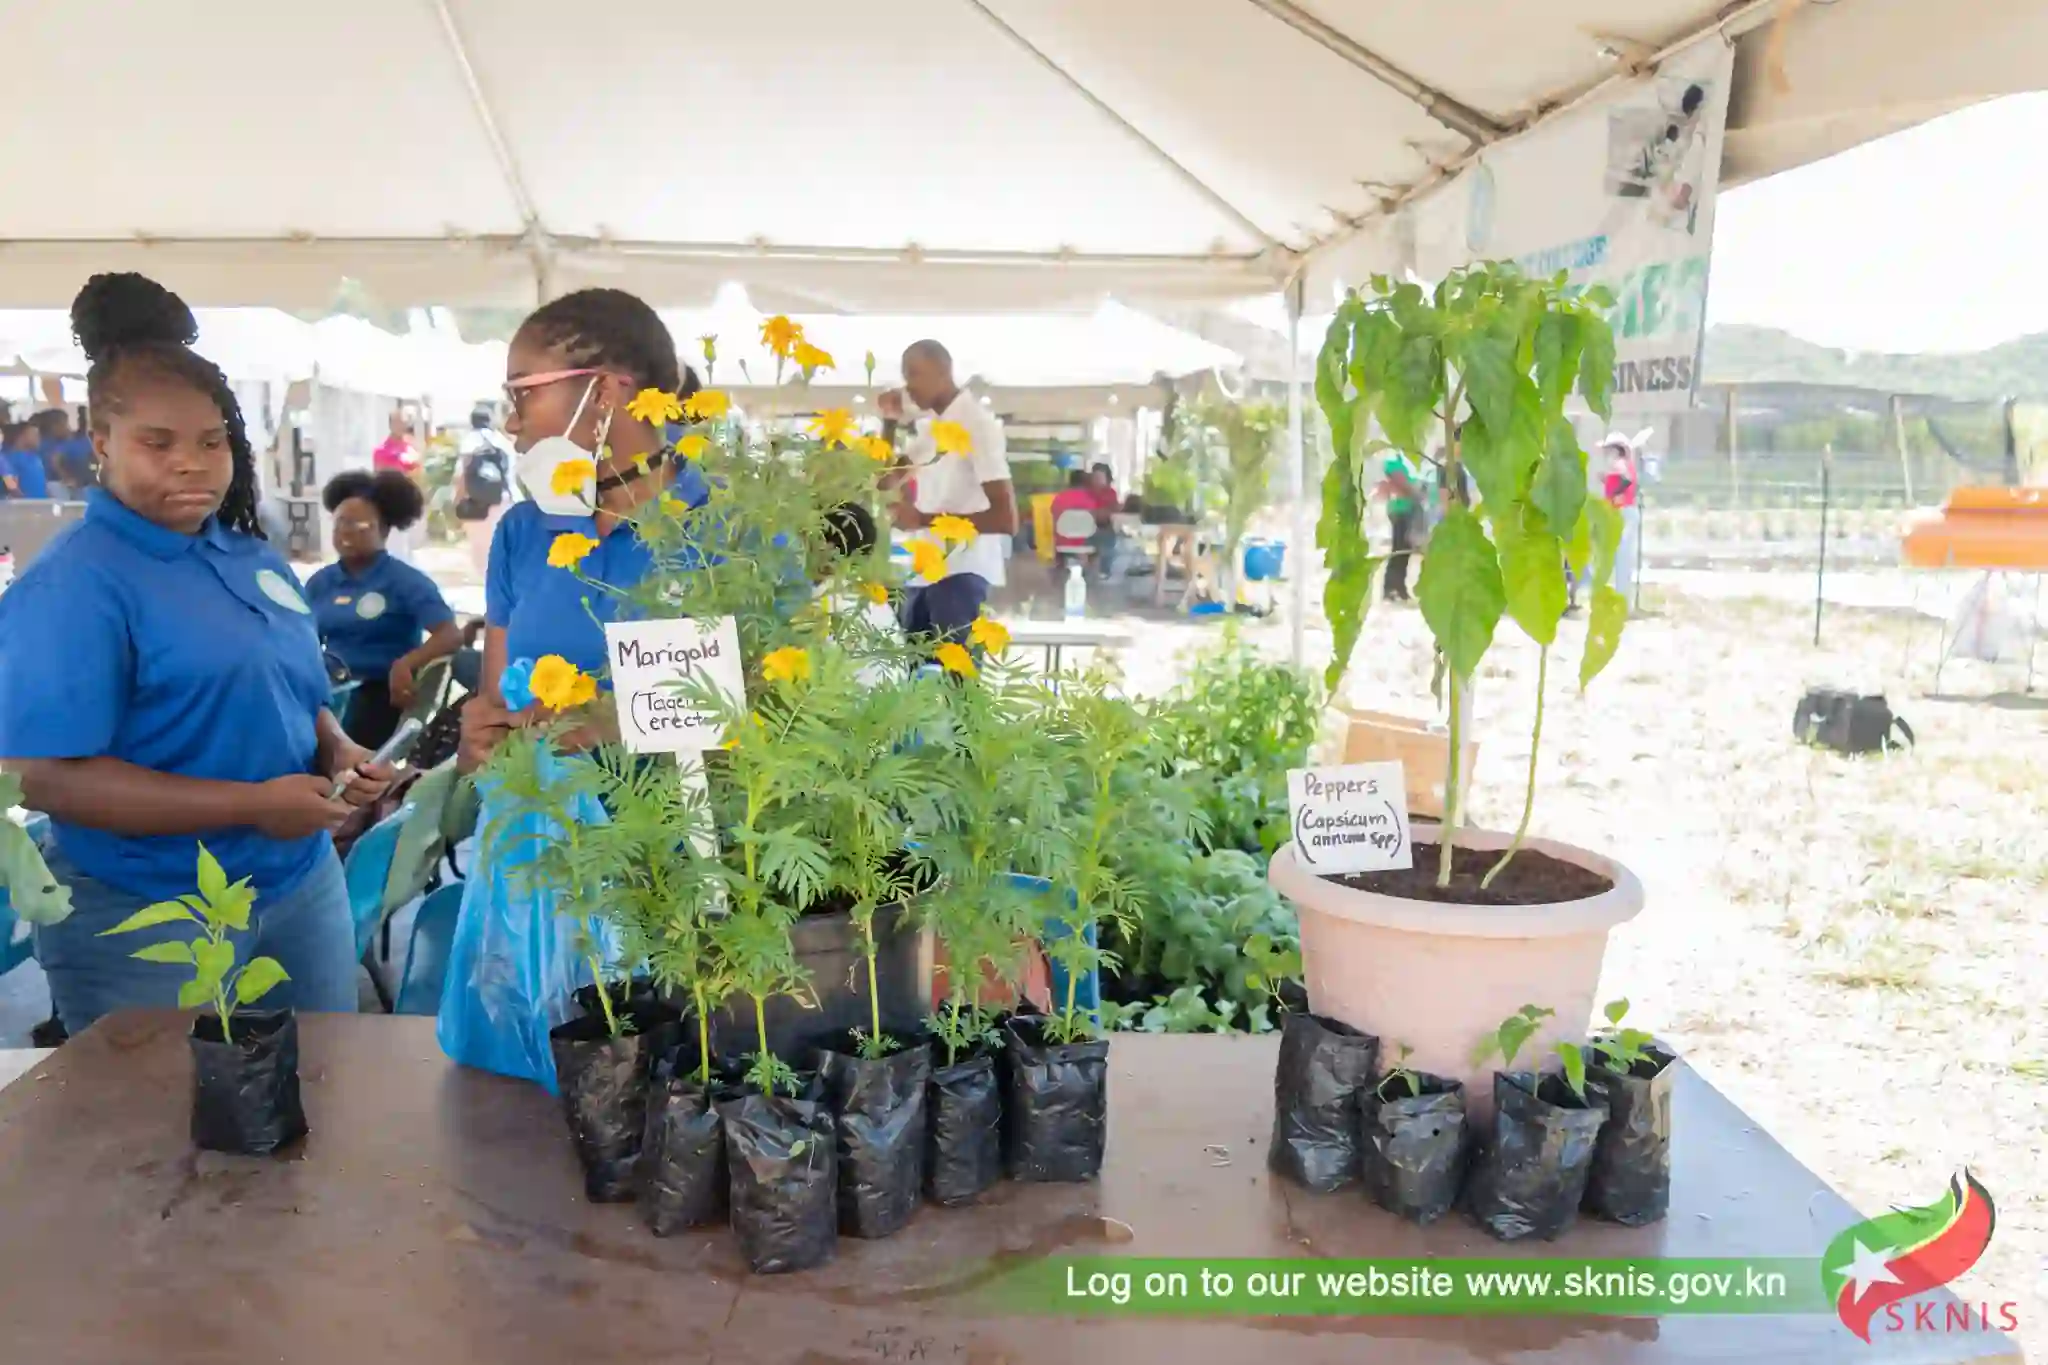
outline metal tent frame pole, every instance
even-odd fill
[[[1289,571],[1291,606],[1290,645],[1292,663],[1298,667],[1304,665],[1306,651],[1305,632],[1309,567],[1309,523],[1305,484],[1305,450],[1300,328],[1305,289],[1305,275],[1297,271],[1285,288],[1288,358],[1288,485],[1291,504],[1291,546],[1294,561]]]

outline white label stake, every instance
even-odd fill
[[[683,619],[607,623],[605,627],[622,741],[631,753],[675,753],[682,790],[710,800],[702,752],[722,745],[726,737],[715,713],[698,709],[676,690],[679,684],[694,678],[707,679],[732,702],[744,699],[744,678],[734,617],[707,622]],[[700,857],[714,857],[718,848],[715,834],[693,833],[691,843]]]
[[[1397,761],[1289,770],[1288,783],[1294,849],[1305,867],[1320,875],[1409,869],[1412,865],[1404,771]]]

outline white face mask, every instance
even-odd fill
[[[518,480],[543,514],[554,516],[578,516],[591,514],[595,503],[595,475],[586,477],[579,488],[568,494],[555,493],[552,481],[556,469],[570,461],[598,462],[596,453],[579,445],[566,434],[542,438],[518,458],[517,473]],[[568,426],[568,431],[574,431],[601,375],[592,376]],[[606,412],[597,433],[597,449],[603,449],[613,414]]]

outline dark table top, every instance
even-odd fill
[[[303,1091],[313,1134],[297,1152],[262,1160],[195,1152],[187,1138],[190,1074],[183,1016],[134,1012],[102,1021],[0,1094],[0,1353],[25,1365],[237,1365],[431,1361],[566,1365],[773,1362],[813,1365],[916,1361],[987,1365],[1305,1362],[1904,1362],[2018,1361],[2017,1347],[1996,1334],[1908,1334],[1865,1346],[1829,1317],[1672,1317],[1660,1320],[1387,1318],[1121,1321],[971,1316],[963,1299],[997,1267],[1029,1253],[1254,1256],[1812,1256],[1855,1217],[1846,1205],[1704,1081],[1687,1072],[1676,1085],[1673,1207],[1666,1223],[1637,1231],[1587,1222],[1556,1244],[1502,1248],[1457,1215],[1421,1230],[1373,1208],[1356,1189],[1318,1198],[1267,1177],[1274,1039],[1119,1035],[1111,1048],[1111,1136],[1103,1179],[1089,1186],[1000,1186],[973,1209],[924,1208],[905,1231],[883,1242],[843,1241],[832,1265],[799,1276],[751,1277],[725,1230],[654,1239],[627,1206],[590,1206],[555,1101],[534,1086],[455,1067],[439,1053],[430,1019],[315,1016],[301,1018]]]

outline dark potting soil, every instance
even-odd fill
[[[1448,887],[1438,887],[1439,846],[1433,843],[1413,843],[1413,865],[1410,869],[1350,874],[1327,878],[1349,888],[1402,899],[1469,905],[1524,905],[1562,903],[1588,899],[1612,889],[1613,879],[1562,860],[1524,847],[1490,887],[1481,890],[1480,881],[1500,858],[1500,851],[1456,847],[1453,852],[1453,876]]]

